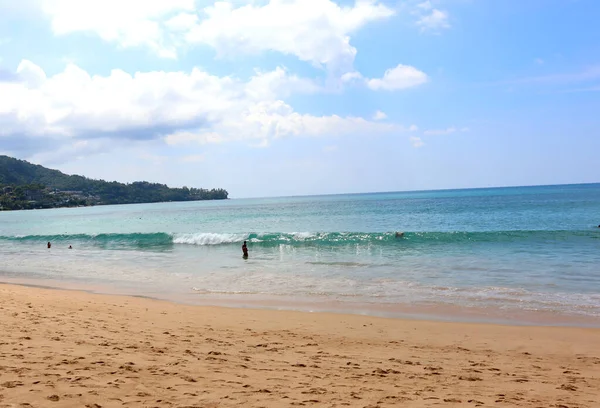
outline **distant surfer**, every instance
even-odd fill
[[[50,249],[51,248],[51,244],[49,241],[47,244],[47,248]]]
[[[403,238],[404,236],[404,232],[396,232],[395,234],[395,238]]]
[[[243,256],[244,259],[247,259],[248,257],[248,251],[246,243],[246,241],[245,240],[242,246]]]

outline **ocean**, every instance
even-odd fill
[[[0,281],[152,297],[186,303],[359,313],[375,315],[498,322],[600,326],[600,184],[570,185],[336,195],[126,205],[4,212],[0,212]],[[247,239],[250,257],[242,259],[241,244]]]

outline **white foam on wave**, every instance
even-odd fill
[[[316,237],[316,234],[309,232],[295,232],[293,233],[292,234],[293,238],[297,240],[303,240],[312,238]]]
[[[216,245],[241,242],[248,239],[248,234],[206,233],[190,233],[186,234],[173,234],[173,243],[178,244],[196,245],[201,246],[212,245]]]

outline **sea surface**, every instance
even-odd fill
[[[338,311],[391,316],[461,316],[477,320],[569,324],[600,325],[600,184],[337,195],[87,207],[81,208],[0,212],[0,281],[42,284],[55,287],[88,289],[108,293],[142,295],[190,303]],[[242,259],[241,243],[247,239],[250,257]],[[397,238],[394,232],[405,232],[403,237]]]

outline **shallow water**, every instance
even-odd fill
[[[0,280],[39,280],[64,286],[69,283],[110,288],[121,293],[147,294],[178,300],[228,299],[233,302],[262,300],[284,304],[336,304],[353,311],[360,304],[361,310],[431,305],[499,311],[516,319],[522,313],[539,312],[600,320],[600,184],[365,194],[110,206],[0,213]],[[241,258],[241,243],[247,239],[251,257],[247,261]],[[395,238],[395,231],[405,231],[404,237]],[[50,250],[45,247],[48,240],[54,244]]]

